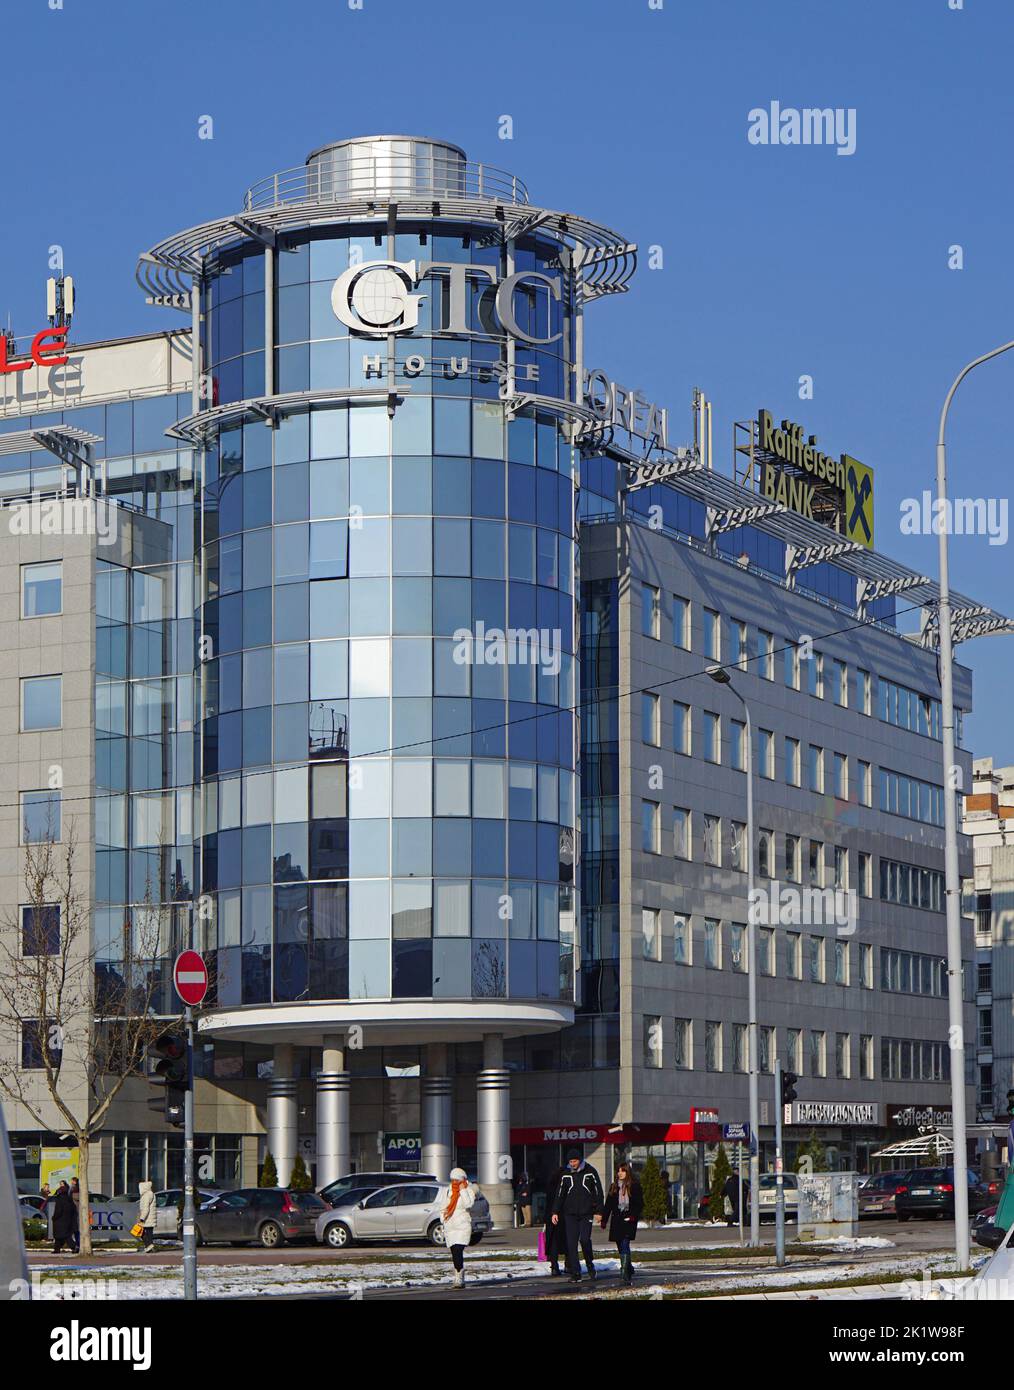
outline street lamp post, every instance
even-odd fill
[[[741,703],[744,713],[746,753],[747,809],[747,875],[748,897],[747,924],[748,1020],[748,1069],[750,1144],[749,1171],[750,1213],[750,1247],[760,1247],[759,1192],[759,1072],[757,1006],[756,934],[754,898],[755,831],[754,824],[752,727],[748,702],[732,682],[729,672],[722,666],[707,667],[707,673],[716,683],[727,686]]]
[[[955,762],[952,621],[949,582],[945,431],[949,408],[958,386],[973,368],[1013,348],[1013,340],[973,360],[958,374],[945,398],[940,417],[936,454],[937,520],[939,558],[939,598],[938,613],[941,686],[945,832],[945,892],[948,974],[949,1034],[952,1109],[955,1227],[955,1253],[958,1269],[968,1268],[970,1253],[968,1214],[967,1160],[962,978],[960,893],[957,834],[957,808],[952,781]]]

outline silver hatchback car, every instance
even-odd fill
[[[435,1245],[443,1246],[444,1237],[439,1200],[444,1184],[423,1181],[388,1186],[360,1200],[342,1203],[321,1214],[317,1219],[315,1231],[317,1242],[340,1250],[358,1241],[427,1239]],[[484,1234],[494,1228],[486,1197],[477,1191],[472,1209],[472,1245],[478,1244]]]

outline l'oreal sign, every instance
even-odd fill
[[[584,403],[597,421],[617,427],[629,433],[654,442],[658,447],[666,448],[668,443],[668,411],[649,401],[639,390],[625,387],[610,379],[602,369],[593,369],[585,372],[583,387]]]
[[[438,276],[447,281],[446,310],[443,323],[433,322],[431,331],[469,337],[474,331],[468,326],[469,280],[477,280],[489,288],[479,310],[488,336],[506,335],[533,345],[545,345],[563,337],[551,331],[550,301],[561,301],[561,279],[535,271],[519,271],[500,280],[496,268],[479,264],[377,260],[350,267],[334,282],[330,299],[336,319],[356,334],[377,337],[410,332],[419,325],[420,303],[428,296],[412,292],[431,277]],[[528,332],[518,322],[515,297],[519,290],[534,291],[545,333]]]

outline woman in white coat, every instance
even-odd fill
[[[138,1222],[143,1227],[142,1242],[142,1249],[146,1251],[151,1250],[154,1244],[155,1200],[152,1183],[147,1180],[140,1180],[139,1185],[139,1201]]]
[[[445,1244],[450,1252],[454,1269],[454,1287],[459,1288],[464,1285],[464,1248],[470,1244],[472,1229],[471,1209],[474,1202],[474,1192],[468,1183],[467,1175],[462,1168],[453,1168],[450,1174],[450,1184],[441,1194],[441,1207]]]

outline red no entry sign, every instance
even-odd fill
[[[201,955],[194,950],[185,950],[177,958],[174,965],[174,983],[177,994],[186,1005],[196,1005],[202,1002],[207,992],[208,984],[208,974],[207,967]]]

